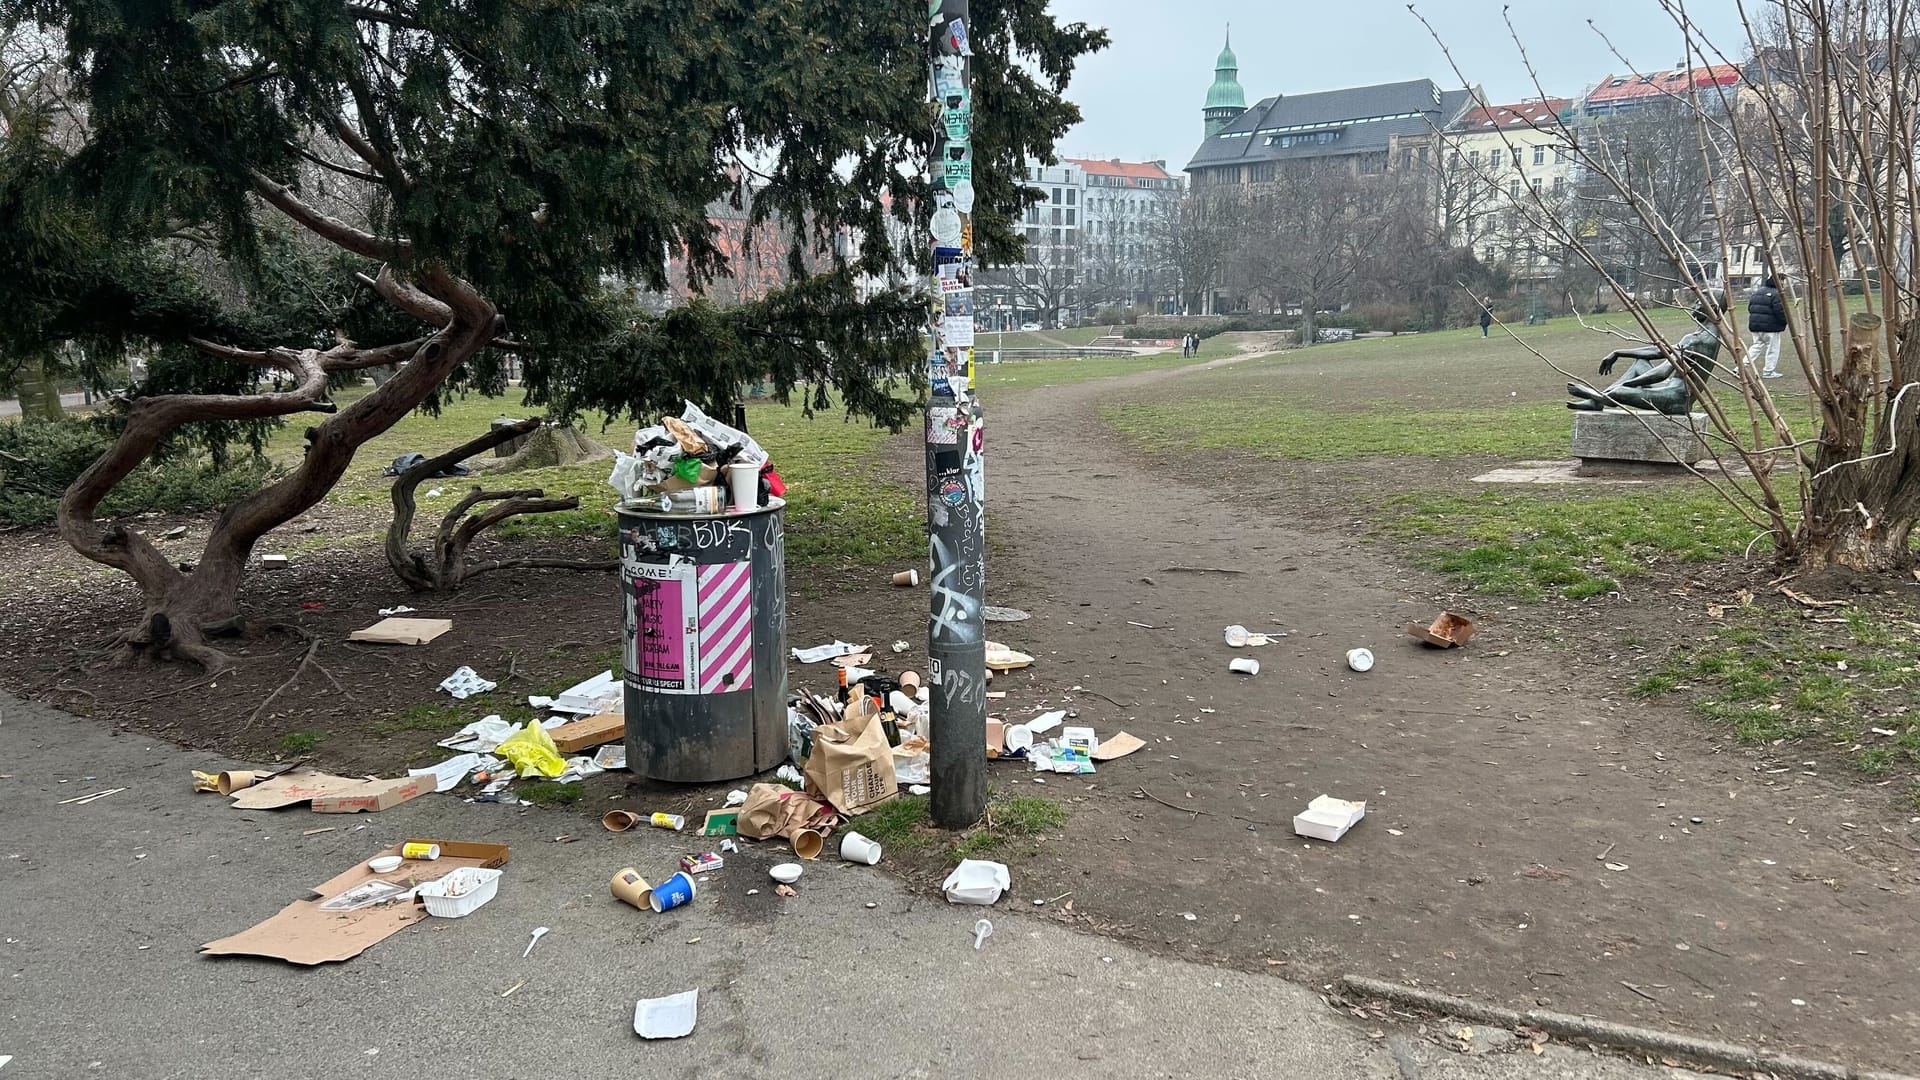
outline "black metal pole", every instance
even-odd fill
[[[930,80],[940,119],[929,179],[935,204],[930,222],[934,272],[930,323],[929,400],[926,421],[930,587],[929,637],[931,820],[944,828],[965,828],[983,816],[987,799],[985,741],[986,724],[984,483],[982,410],[971,392],[974,301],[972,216],[974,203],[968,0],[942,0],[929,18],[926,0],[911,0],[917,17],[928,17]]]

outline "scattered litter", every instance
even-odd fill
[[[891,578],[892,582],[897,587],[913,587],[918,585],[920,581],[920,575],[916,568],[894,573]]]
[[[904,640],[896,640],[891,647],[892,651],[896,654],[904,653],[911,648],[910,644]]]
[[[1452,648],[1466,645],[1476,628],[1471,620],[1450,611],[1443,611],[1429,625],[1423,626],[1417,623],[1408,623],[1405,630],[1409,635],[1429,645],[1442,648]]]
[[[963,859],[943,883],[943,892],[950,903],[987,906],[997,902],[1004,891],[1010,888],[1010,873],[1004,864],[992,861]]]
[[[89,794],[60,801],[59,805],[72,804],[83,805],[129,790],[125,787],[107,789]]]
[[[1033,656],[1013,650],[1002,644],[988,641],[985,646],[985,666],[992,671],[1004,671],[1024,668],[1032,664]]]
[[[567,763],[560,755],[550,732],[537,721],[529,720],[523,728],[499,743],[495,752],[514,766],[516,773],[522,776],[538,775],[549,778],[557,777],[567,771]]]
[[[701,874],[719,871],[725,867],[724,858],[717,853],[708,852],[697,854],[689,853],[681,857],[680,865],[683,870],[691,874]]]
[[[783,764],[777,769],[775,774],[777,779],[796,785],[804,785],[804,778],[797,767],[791,764]]]
[[[268,554],[260,556],[260,564],[263,569],[286,569],[290,564],[289,559],[286,555],[278,554]]]
[[[1251,632],[1244,625],[1235,624],[1225,627],[1224,632],[1225,643],[1232,648],[1267,646],[1274,643],[1278,640],[1276,636],[1258,632]]]
[[[543,936],[550,932],[550,928],[543,926],[538,926],[531,931],[531,938],[523,954],[523,959],[527,958],[531,953],[534,947]]]
[[[831,644],[807,649],[792,649],[792,659],[804,664],[816,663],[847,655],[868,651],[870,646],[852,644],[837,640]]]
[[[911,785],[908,789],[909,794],[916,796],[924,796],[929,795],[931,790],[930,786],[922,784]]]
[[[985,940],[993,934],[993,926],[990,920],[982,918],[976,921],[973,929],[974,943],[974,950],[980,951]]]
[[[640,875],[636,868],[628,867],[618,871],[610,881],[610,890],[617,899],[636,908],[647,909],[651,908],[651,897],[654,887]]]
[[[453,735],[435,744],[448,749],[489,754],[516,731],[513,724],[504,720],[497,714],[491,714],[465,726]]]
[[[436,791],[444,793],[459,785],[474,770],[482,768],[497,768],[501,763],[500,759],[469,752],[448,759],[434,766],[407,770],[410,776],[435,775],[437,782]]]
[[[737,844],[734,840],[730,839],[723,839],[720,846],[721,851],[727,853],[737,853],[739,849]]]
[[[1614,862],[1607,862],[1603,864],[1607,870],[1615,872],[1623,872],[1630,869],[1629,864]]]
[[[1349,801],[1321,794],[1311,801],[1306,811],[1294,817],[1293,824],[1295,833],[1302,836],[1333,842],[1340,840],[1350,828],[1364,817],[1366,806],[1365,801]]]
[[[314,898],[294,901],[269,918],[240,933],[202,946],[202,952],[214,955],[256,955],[307,965],[348,960],[372,945],[428,917],[426,912],[412,903],[396,902],[412,890],[404,885],[389,900],[345,913],[317,914],[323,905],[379,878],[365,862],[355,862],[350,869],[313,888]],[[505,864],[509,854],[506,845],[438,841],[444,852],[443,862],[411,865],[406,870],[408,883],[465,869],[494,868]],[[379,854],[398,857],[402,844]]]
[[[1023,610],[1010,607],[988,605],[983,608],[982,617],[986,622],[1009,623],[1025,621],[1031,618],[1030,614]]]
[[[642,820],[640,815],[632,811],[616,809],[607,812],[602,818],[602,824],[608,831],[617,832],[623,832],[632,828]]]
[[[1197,921],[1197,914],[1190,912],[1181,912],[1181,917],[1186,921],[1192,922]]]
[[[333,831],[337,831],[337,827],[330,826],[305,830],[301,833],[303,837],[308,837]]]
[[[1044,713],[1025,722],[1024,726],[1034,735],[1043,735],[1060,725],[1066,719],[1066,712],[1061,710]]]
[[[368,627],[350,633],[349,640],[369,643],[417,646],[426,644],[452,630],[452,621],[445,619],[409,619],[388,617]]]
[[[1251,675],[1257,675],[1260,669],[1259,661],[1250,657],[1234,658],[1229,665],[1229,670],[1235,673]]]
[[[634,1031],[642,1037],[649,1039],[667,1039],[684,1037],[692,1032],[697,1021],[698,989],[665,997],[639,1000],[636,1005],[634,1017]]]
[[[435,790],[435,781],[427,777],[409,776],[386,779],[347,778],[311,771],[296,771],[279,775],[232,793],[230,807],[242,810],[275,809],[307,801],[317,813],[379,812]]]
[[[552,727],[549,732],[558,751],[565,754],[573,754],[623,739],[625,730],[623,712],[597,713]]]
[[[403,859],[418,861],[438,861],[442,855],[442,848],[439,844],[428,841],[409,841],[402,846],[400,853]]]
[[[610,669],[571,687],[555,697],[550,707],[553,711],[581,715],[624,712],[624,690],[619,680],[615,678]]]
[[[529,707],[540,710],[550,709],[555,699],[551,696],[533,695],[529,695],[527,699]]]
[[[525,985],[526,980],[522,980],[502,993],[500,997],[504,998],[510,996]]]
[[[662,913],[691,903],[697,891],[694,879],[684,871],[675,873],[664,882],[654,888],[650,896],[649,905],[655,913]]]
[[[786,884],[778,884],[775,890],[775,894],[784,898],[789,898],[797,896],[797,890]]]
[[[789,862],[775,865],[769,869],[769,876],[777,882],[784,884],[789,884],[799,879],[804,874],[804,867],[798,863]]]
[[[1242,574],[1246,572],[1242,569],[1189,566],[1168,566],[1162,572],[1211,573],[1234,574]]]
[[[368,868],[377,874],[391,873],[402,865],[404,859],[398,855],[387,855],[377,857],[368,861]]]
[[[845,861],[867,865],[876,865],[882,857],[882,846],[859,832],[849,831],[844,835],[840,849],[841,858]]]
[[[1354,671],[1363,673],[1371,670],[1374,665],[1374,657],[1370,650],[1363,648],[1356,648],[1349,651],[1346,655],[1346,664]]]
[[[1103,762],[1124,757],[1144,747],[1146,742],[1123,731],[1107,739],[1101,741],[1091,755],[1093,762]]]
[[[482,678],[469,666],[461,666],[439,684],[439,689],[447,692],[457,700],[463,700],[470,696],[488,692],[496,688],[497,684]]]
[[[731,836],[738,835],[738,822],[740,811],[736,809],[708,811],[699,834],[705,836]]]
[[[847,681],[850,685],[876,673],[861,666],[873,660],[872,651],[862,651],[835,657],[830,662],[836,667],[848,669]]]
[[[416,609],[410,606],[401,605],[393,607],[378,609],[377,614],[383,617],[392,617],[414,612]]]
[[[671,814],[663,812],[656,812],[650,815],[648,822],[653,827],[679,831],[684,829],[686,820],[683,815]]]
[[[593,763],[602,771],[627,770],[627,752],[624,742],[615,742],[601,747],[592,758]]]

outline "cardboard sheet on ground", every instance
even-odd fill
[[[384,779],[351,778],[310,771],[285,773],[265,782],[233,793],[231,807],[245,810],[274,809],[309,801],[316,813],[377,812],[435,790],[438,781],[431,774]]]
[[[1146,746],[1144,741],[1125,732],[1121,732],[1109,738],[1102,740],[1091,756],[1093,761],[1102,762],[1117,759],[1128,755]]]
[[[435,619],[385,618],[369,627],[354,631],[349,636],[350,641],[417,646],[428,643],[451,630],[452,620]]]
[[[434,862],[407,861],[390,874],[376,874],[363,862],[313,888],[314,898],[295,901],[271,917],[242,932],[201,946],[207,955],[247,955],[271,958],[307,966],[347,960],[408,926],[428,918],[424,908],[410,901],[346,912],[323,912],[321,903],[371,880],[390,880],[411,886],[436,879],[461,866],[496,868],[507,864],[507,845],[430,840],[409,840],[386,849],[380,855],[398,855],[406,842],[438,843],[442,857]]]
[[[569,722],[550,729],[550,735],[559,751],[564,754],[572,754],[621,739],[624,735],[624,713],[600,713]]]

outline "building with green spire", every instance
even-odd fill
[[[1225,46],[1216,61],[1215,78],[1208,91],[1203,112],[1206,137],[1211,137],[1241,115],[1246,109],[1245,94],[1237,78],[1238,68],[1237,59],[1231,48],[1229,28]]]

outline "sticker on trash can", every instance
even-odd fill
[[[729,693],[751,688],[753,641],[752,626],[751,561],[700,566],[698,572],[699,692],[703,694]]]
[[[692,678],[694,626],[689,624],[697,609],[695,599],[695,568],[690,562],[676,558],[664,563],[631,562],[628,571],[632,578],[632,605],[628,633],[626,667],[641,688],[655,692],[691,694],[697,692]]]

